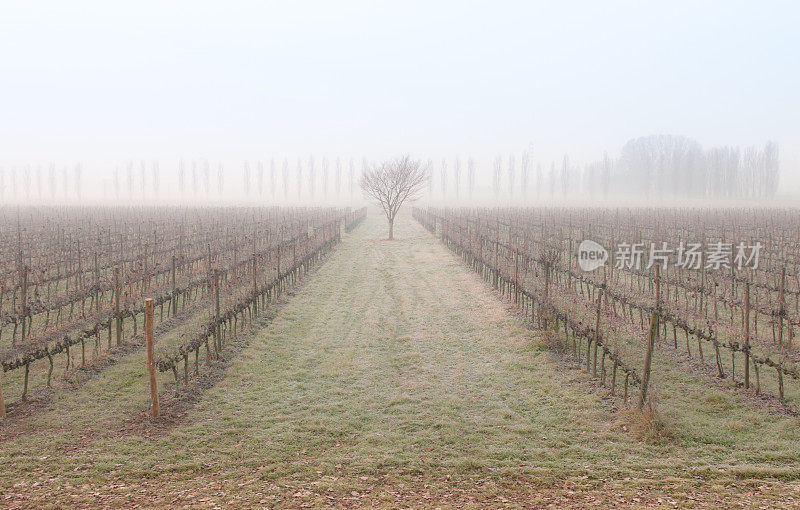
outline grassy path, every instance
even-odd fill
[[[651,504],[701,501],[714,504],[790,503],[799,496],[800,420],[762,411],[722,390],[711,392],[714,400],[686,409],[663,409],[668,418],[674,410],[676,428],[684,415],[700,422],[661,444],[643,444],[626,431],[605,391],[552,355],[506,307],[498,297],[410,217],[398,219],[395,242],[382,241],[384,223],[374,214],[345,239],[326,263],[233,361],[222,380],[204,393],[177,426],[153,438],[115,431],[113,425],[141,408],[138,392],[146,399],[144,377],[114,397],[127,402],[109,417],[97,401],[104,375],[93,380],[66,404],[36,420],[36,430],[0,443],[0,488],[5,504],[172,505],[176,504],[331,505],[405,506],[575,504]]]

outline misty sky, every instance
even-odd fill
[[[405,152],[437,159],[471,155],[486,159],[534,147],[534,159],[547,164],[567,152],[577,164],[600,157],[605,149],[615,156],[625,141],[636,136],[665,133],[696,137],[704,146],[761,144],[770,138],[780,143],[784,191],[800,192],[800,47],[800,5],[795,2],[554,2],[247,2],[147,1],[127,2],[1,1],[0,10],[0,165],[84,162],[89,173],[134,158],[175,163],[179,157],[231,161],[316,155],[378,158]]]

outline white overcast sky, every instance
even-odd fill
[[[130,159],[157,159],[174,165],[180,157],[232,161],[317,155],[375,158],[407,152],[434,159],[518,153],[533,144],[535,159],[548,163],[566,153],[578,163],[616,152],[631,137],[665,133],[696,137],[704,146],[761,144],[770,138],[780,143],[785,190],[800,191],[800,37],[800,6],[797,2],[663,1],[512,2],[422,1],[373,2],[217,1],[0,1],[0,165],[84,162],[88,172]]]

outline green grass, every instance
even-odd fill
[[[74,392],[56,392],[51,407],[12,425],[26,430],[4,440],[0,449],[0,488],[9,501],[24,505],[206,505],[225,503],[263,505],[481,506],[487,504],[655,504],[672,501],[692,506],[692,498],[716,505],[781,504],[800,496],[800,420],[759,408],[734,390],[712,387],[705,375],[675,364],[663,364],[655,379],[660,410],[672,437],[652,445],[637,440],[614,410],[620,401],[541,345],[492,290],[407,215],[397,220],[395,242],[383,241],[385,224],[373,214],[337,248],[330,258],[233,360],[221,381],[206,391],[176,426],[145,438],[129,432],[123,424],[146,412],[148,395],[143,365],[136,358],[113,365]]]

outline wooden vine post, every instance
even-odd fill
[[[76,281],[76,285],[79,290],[83,288],[83,279],[82,264],[81,247],[81,243],[79,238],[77,241],[77,266]]]
[[[120,279],[120,268],[115,266],[114,271],[114,311],[116,319],[116,343],[118,347],[121,343],[122,335],[122,318],[120,312],[120,296],[121,292]]]
[[[257,254],[255,251],[253,254],[253,261],[252,265],[253,275],[253,288],[254,292],[253,297],[253,317],[257,316],[258,298],[258,291],[257,268]]]
[[[222,341],[220,331],[220,308],[219,285],[219,275],[218,271],[214,271],[213,274],[214,307],[215,315],[215,340],[217,353],[221,350]]]
[[[783,337],[783,327],[785,312],[785,281],[786,269],[784,265],[782,269],[779,290],[779,320],[778,343],[779,346],[782,350],[784,346]]]
[[[597,365],[598,345],[601,339],[600,330],[600,324],[602,305],[603,294],[606,287],[606,279],[604,273],[604,280],[602,285],[600,286],[598,295],[596,313],[595,331],[594,340],[593,355],[592,374],[595,378],[597,375]],[[588,364],[588,352],[587,354],[587,366]]]
[[[545,304],[548,299],[549,290],[550,276],[550,272],[551,266],[549,261],[545,260],[544,264],[544,274],[545,280],[543,297]]]
[[[292,245],[292,265],[290,277],[292,284],[295,281],[294,276],[296,274],[295,270],[297,267],[297,249],[299,238],[299,236],[296,236]],[[308,229],[308,224],[306,224],[306,232]],[[304,238],[307,238],[307,234],[304,234]]]
[[[157,418],[160,413],[156,375],[156,370],[154,358],[154,338],[153,315],[153,299],[148,297],[145,301],[145,329],[147,358],[151,403],[151,413],[152,417]]]
[[[2,389],[2,371],[0,371],[0,420],[4,420],[6,416],[6,410]]]
[[[280,225],[280,240],[277,249],[277,274],[276,279],[278,282],[278,286],[280,286],[281,272],[281,253],[284,241],[284,225]]]
[[[22,324],[21,339],[24,343],[26,336],[26,328],[28,321],[27,293],[28,287],[28,267],[24,263],[21,267],[20,281],[21,280],[20,286],[21,290],[21,308]]]
[[[93,256],[94,260],[94,271],[95,279],[94,277],[95,291],[97,294],[94,299],[95,303],[95,311],[99,314],[100,306],[100,295],[101,297],[100,288],[100,276],[98,256],[97,252],[95,251]]]
[[[650,326],[648,332],[648,341],[641,383],[641,389],[638,404],[638,409],[642,410],[647,400],[647,396],[649,381],[651,373],[652,358],[654,349],[655,339],[657,335],[658,327],[658,313],[660,306],[660,290],[659,267],[661,266],[655,265],[656,272],[655,276],[656,290],[656,305],[651,315]]]
[[[177,313],[177,305],[176,282],[176,255],[173,254],[171,260],[171,300],[170,307],[174,317]]]
[[[514,303],[519,303],[519,250],[515,247],[514,251],[515,257],[515,264],[514,285]]]
[[[499,257],[500,235],[500,226],[499,215],[496,222],[496,238],[494,244],[494,265],[493,284],[493,288],[496,289],[498,288],[499,280]]]
[[[143,268],[144,272],[143,277],[143,286],[144,292],[147,292],[149,285],[148,262],[148,246],[145,242],[143,256]]]
[[[744,346],[745,364],[744,368],[745,388],[749,390],[750,384],[750,337],[749,333],[750,301],[750,284],[749,279],[745,281],[744,326]]]

